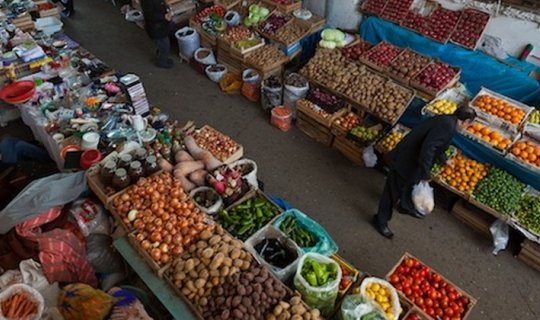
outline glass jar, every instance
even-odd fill
[[[130,167],[128,171],[129,176],[131,180],[131,181],[135,183],[137,181],[143,176],[144,176],[144,171],[141,162],[137,161],[133,161],[132,163],[131,161]]]
[[[130,164],[133,159],[133,157],[128,153],[121,155],[119,161],[119,167],[127,169],[127,167],[128,169]]]
[[[141,162],[145,161],[146,158],[148,154],[147,155],[147,150],[144,148],[140,148],[135,151],[135,155],[134,159],[140,162]]]
[[[117,169],[116,165],[116,161],[110,160],[105,162],[105,164],[101,167],[100,171],[100,175],[102,182],[106,185],[110,185]]]
[[[124,168],[120,168],[115,171],[115,174],[112,180],[112,184],[114,189],[119,190],[121,190],[129,186],[131,182],[130,178],[127,174],[127,172]]]
[[[148,156],[146,159],[144,167],[144,171],[147,176],[152,174],[158,171],[159,169],[159,167],[157,163],[157,159],[156,156]]]
[[[171,148],[168,146],[164,146],[161,150],[161,154],[165,160],[169,161],[171,160]]]

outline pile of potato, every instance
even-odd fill
[[[225,320],[229,319],[250,320],[264,319],[264,316],[270,312],[287,294],[287,289],[281,282],[271,275],[267,269],[259,265],[252,265],[248,270],[240,272],[226,278],[225,283],[213,288],[209,301],[203,308],[203,315],[204,319],[217,319]]]
[[[301,300],[300,296],[293,296],[288,302],[284,301],[280,301],[278,305],[273,308],[272,314],[266,315],[265,319],[268,320],[317,320],[322,319],[319,309],[308,310]]]
[[[262,68],[270,66],[282,61],[286,57],[284,53],[275,46],[273,45],[267,45],[255,50],[246,57],[247,63],[253,66]]]
[[[413,96],[414,92],[398,85],[394,82],[368,69],[366,66],[354,63],[345,58],[339,50],[319,49],[316,54],[302,70],[302,74],[341,94],[358,103],[382,119],[393,123],[399,116],[402,110],[406,108],[410,99]]]
[[[275,40],[288,45],[300,40],[306,33],[306,29],[295,23],[290,23],[278,29],[275,35]]]
[[[226,282],[227,277],[234,275],[241,270],[247,270],[251,267],[252,256],[245,250],[241,241],[234,239],[219,226],[214,229],[214,233],[208,230],[201,232],[200,239],[196,244],[192,244],[182,256],[172,262],[172,266],[168,271],[168,276],[172,279],[175,286],[181,289],[182,293],[193,303],[202,308],[208,305],[209,301],[208,297],[214,287],[222,285]]]

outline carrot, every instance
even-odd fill
[[[19,304],[22,296],[20,294],[16,294],[12,296],[12,302],[11,306],[7,315],[9,317],[13,317],[15,312],[16,311]]]

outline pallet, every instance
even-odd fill
[[[490,229],[491,224],[497,220],[494,217],[475,207],[471,205],[463,199],[459,199],[453,207],[451,211],[452,215],[453,215],[469,227],[481,235],[487,240],[491,240],[492,236],[489,227]]]
[[[527,239],[521,244],[521,249],[517,257],[520,260],[537,270],[540,271],[540,244],[531,241]]]
[[[333,147],[339,151],[348,159],[356,165],[360,166],[364,166],[363,153],[363,147],[359,146],[355,143],[344,136],[339,136],[334,139]]]
[[[329,128],[327,128],[313,119],[309,116],[298,109],[297,116],[297,125],[300,130],[313,139],[322,144],[328,147],[332,146],[332,144],[334,137]]]

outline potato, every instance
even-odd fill
[[[224,265],[221,269],[220,274],[220,276],[224,277],[228,276],[230,271],[229,267],[225,266]]]
[[[206,229],[205,230],[201,232],[200,236],[201,240],[207,240],[211,238],[212,236],[212,232],[210,230]]]
[[[306,311],[305,307],[300,304],[296,304],[298,305],[294,305],[291,307],[291,311],[293,314],[297,314],[301,315],[305,313]]]
[[[217,244],[222,240],[221,236],[215,235],[213,236],[212,236],[208,242],[209,245],[213,246]]]
[[[277,305],[274,309],[273,311],[273,315],[278,316],[283,312],[283,307],[281,305]]]
[[[202,252],[202,256],[205,258],[211,258],[214,254],[214,250],[211,248],[207,248]]]
[[[193,270],[194,266],[195,268],[195,263],[193,259],[190,259],[186,261],[184,268],[184,270],[189,272],[189,271]]]
[[[203,288],[206,283],[206,280],[202,279],[197,279],[195,282],[195,287],[198,289]]]
[[[296,314],[292,316],[291,319],[292,320],[303,320],[303,317],[301,316],[302,315]]]

